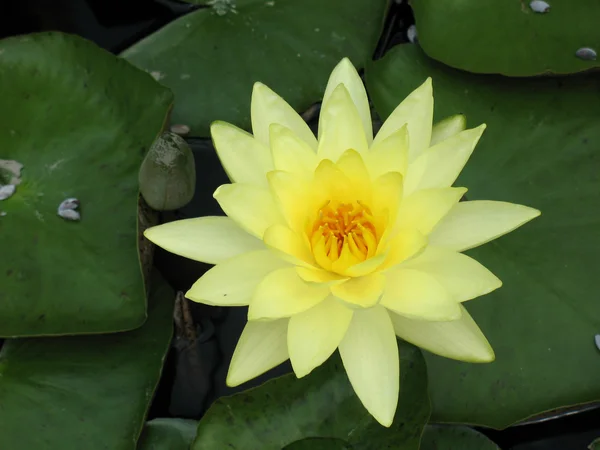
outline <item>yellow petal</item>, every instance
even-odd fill
[[[328,159],[335,162],[347,149],[352,149],[362,153],[366,151],[368,147],[367,141],[363,129],[361,118],[353,102],[347,89],[343,84],[339,84],[332,92],[326,103],[324,103],[321,110],[318,149],[318,155],[320,159]]]
[[[328,102],[336,87],[341,83],[343,83],[349,94],[354,104],[361,119],[364,133],[369,145],[373,139],[372,122],[369,104],[367,94],[363,83],[355,68],[348,58],[344,58],[334,69],[331,74],[323,97],[323,106]],[[319,136],[321,136],[321,131],[322,127],[320,122],[319,127]]]
[[[353,184],[351,180],[343,173],[339,167],[330,160],[326,159],[320,162],[315,171],[312,189],[316,192],[320,192],[323,199],[337,201],[346,201],[350,198],[360,201],[367,201],[370,197],[362,191],[360,186]]]
[[[383,217],[390,221],[395,222],[403,193],[403,176],[398,172],[387,172],[374,180],[372,188],[372,196],[371,209],[376,219]],[[381,228],[386,224],[380,223],[377,225]]]
[[[287,337],[289,354],[293,369],[298,378],[308,375],[313,369],[319,366],[329,358],[337,348],[345,334],[354,312],[333,298],[329,297],[314,307],[290,318]]]
[[[425,82],[408,96],[392,113],[387,119],[376,136],[373,145],[376,145],[394,133],[406,124],[408,129],[408,134],[410,139],[409,154],[409,162],[413,159],[422,151],[429,147],[431,139],[433,111],[433,100],[431,78],[428,78]]]
[[[348,279],[341,275],[318,268],[310,268],[298,266],[297,265],[296,270],[298,274],[304,281],[316,283],[332,283],[336,284],[347,280]]]
[[[377,304],[382,294],[385,283],[385,277],[379,273],[372,273],[372,274],[360,277],[350,279],[342,283],[331,286],[331,293],[338,298],[350,306],[357,308],[368,308]]]
[[[193,301],[216,306],[243,306],[248,305],[255,289],[264,277],[275,270],[288,266],[289,265],[270,250],[260,250],[239,255],[223,262],[208,270],[186,293],[186,297]]]
[[[433,125],[430,146],[431,147],[444,140],[466,129],[466,119],[464,115],[458,114],[457,115],[451,116]]]
[[[307,215],[312,212],[311,207],[316,211],[316,202],[313,197],[309,182],[296,175],[289,172],[279,171],[272,171],[267,176],[271,192],[280,211],[289,227],[296,232],[303,232],[307,221]]]
[[[350,149],[343,153],[337,162],[337,166],[346,176],[352,184],[359,185],[362,191],[370,189],[370,178],[362,157],[357,151]]]
[[[423,189],[434,188],[443,188],[450,187],[457,178],[471,155],[485,128],[485,124],[476,128],[463,131],[422,152],[411,166],[415,166],[424,165],[424,169],[411,167],[407,179],[407,192],[413,192]],[[414,175],[421,173],[420,180]]]
[[[260,187],[253,185],[236,183],[223,185],[218,188],[213,195],[225,213],[242,228],[260,239],[262,239],[266,229],[275,224],[285,222],[270,192],[267,188]]]
[[[427,239],[420,231],[413,229],[400,229],[394,237],[389,240],[387,254],[387,258],[385,262],[379,269],[382,270],[395,266],[413,257],[423,250],[427,244]]]
[[[307,310],[324,300],[329,294],[329,286],[312,283],[307,283],[298,276],[294,267],[276,270],[265,277],[254,292],[249,308],[248,315],[248,320],[268,320],[289,317]]]
[[[314,259],[308,240],[284,225],[276,224],[266,230],[263,238],[265,245],[282,253],[281,257],[289,261],[293,264],[297,264],[306,266],[313,267],[317,264]]]
[[[495,358],[494,351],[485,337],[465,308],[461,306],[462,312],[461,318],[455,321],[435,322],[409,319],[390,312],[396,335],[405,340],[428,351],[448,358],[475,363],[492,362]]]
[[[250,134],[226,122],[216,121],[211,124],[211,133],[214,145],[222,165],[232,182],[255,184],[262,186],[267,185],[266,173],[274,169],[273,163],[269,147],[258,141]]]
[[[461,202],[454,206],[446,216],[438,224],[430,236],[430,244],[451,249],[460,252],[486,243],[512,231],[540,215],[540,211],[526,206],[504,202],[503,201],[473,201]]]
[[[403,199],[398,214],[395,228],[418,229],[423,235],[428,235],[437,224],[460,199],[468,189],[464,188],[442,188],[440,189],[429,189],[418,191]]]
[[[409,318],[436,321],[446,321],[459,319],[461,315],[460,304],[455,301],[441,284],[432,276],[423,272],[407,269],[388,271],[385,275],[385,288],[380,304],[390,310],[394,312]]]
[[[227,217],[208,216],[197,218],[180,220],[163,224],[146,229],[143,235],[150,241],[171,253],[205,263],[216,264],[241,254],[265,248],[264,243],[241,228],[231,219]]]
[[[404,263],[401,267],[425,272],[434,277],[452,296],[457,302],[463,302],[487,294],[500,287],[502,283],[499,279],[480,263],[466,255],[451,250],[438,247],[428,246],[420,255]]]
[[[226,381],[227,386],[233,387],[239,385],[264,373],[285,361],[289,358],[287,347],[287,336],[288,318],[266,322],[248,322],[243,331],[234,352],[229,368]]]
[[[272,156],[275,169],[293,173],[309,178],[312,177],[318,161],[315,151],[304,141],[297,136],[289,129],[279,124],[271,124],[270,131],[270,140]]]
[[[355,311],[349,327],[339,346],[340,354],[351,384],[354,390],[364,406],[377,421],[384,426],[389,427],[393,421],[398,401],[399,387],[399,363],[397,343],[392,323],[387,311],[381,305],[368,309]]]
[[[386,138],[373,145],[370,149],[364,156],[365,163],[372,179],[374,179],[388,172],[397,172],[405,175],[408,162],[408,156],[409,140],[407,126],[405,125]]]
[[[251,101],[251,114],[252,128],[255,138],[268,147],[270,146],[270,133],[269,129],[271,124],[277,123],[286,127],[293,131],[298,137],[306,142],[312,149],[316,150],[317,146],[317,141],[313,133],[302,118],[287,102],[265,85],[261,83],[255,83],[253,89]]]
[[[382,253],[364,261],[349,267],[341,272],[346,276],[356,277],[360,277],[365,276],[370,274],[379,268],[385,261],[387,257],[387,253]]]

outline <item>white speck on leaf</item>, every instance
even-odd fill
[[[7,215],[8,214],[4,211],[0,211],[0,217],[3,217]]]
[[[320,28],[315,28],[314,30],[315,32],[319,32],[320,30]]]
[[[0,185],[0,201],[4,200],[9,198],[15,193],[16,189],[15,185],[9,184],[7,185]]]
[[[81,217],[80,216],[79,212],[78,212],[74,210],[67,209],[67,210],[58,211],[58,215],[63,218],[67,220],[74,221],[79,221]]]
[[[49,172],[52,172],[58,168],[65,160],[64,159],[60,159],[47,166]]]
[[[417,43],[417,32],[416,25],[412,23],[407,30],[407,37],[410,43],[414,44]]]
[[[269,6],[273,6],[275,5],[275,1],[268,1],[264,3],[266,4],[265,5]]]
[[[230,12],[237,14],[235,2],[234,0],[211,0],[205,4],[212,7],[214,13],[220,16],[223,16]]]
[[[158,71],[151,71],[150,74],[153,78],[157,81],[161,80],[165,75],[162,73]]]
[[[596,334],[598,335],[595,335],[595,342],[596,346],[600,351],[600,334]]]
[[[192,77],[190,76],[192,75],[185,73],[184,73],[180,75],[180,79],[182,80],[186,80]]]
[[[170,131],[181,136],[187,135],[190,131],[190,127],[188,125],[182,124],[175,124],[170,126]]]
[[[550,5],[546,2],[542,0],[532,0],[529,5],[532,11],[536,12],[537,13],[545,13],[549,12],[550,8]]]
[[[577,50],[575,54],[578,58],[582,59],[587,61],[596,60],[597,56],[597,54],[595,50],[591,48],[587,47],[582,47]]]
[[[8,184],[18,186],[21,182],[21,171],[23,168],[22,164],[14,160],[0,160],[0,175],[2,172],[10,174],[10,178],[6,180],[4,177],[0,177],[1,181]]]
[[[76,198],[68,198],[61,202],[57,210],[57,214],[61,217],[67,220],[74,221],[79,221],[81,217],[78,211],[76,211],[80,204],[79,200]]]
[[[44,222],[44,218],[42,214],[37,210],[35,212],[36,217],[41,221]]]

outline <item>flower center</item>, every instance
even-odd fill
[[[317,216],[312,228],[311,244],[314,252],[323,252],[331,262],[337,261],[344,253],[348,253],[362,262],[375,254],[378,240],[376,230],[373,224],[373,218],[370,208],[358,201],[354,201],[350,203],[343,203],[328,201],[318,210]]]

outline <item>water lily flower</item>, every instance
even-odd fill
[[[396,336],[444,357],[473,362],[492,362],[494,351],[462,303],[500,288],[502,282],[480,263],[460,252],[484,244],[513,230],[540,214],[535,208],[497,201],[460,201],[467,188],[452,186],[486,127],[466,129],[464,117],[456,115],[432,127],[433,103],[431,78],[425,81],[395,109],[374,138],[366,90],[354,66],[345,58],[333,70],[324,95],[317,138],[293,108],[266,86],[256,82],[252,93],[251,116],[253,135],[224,122],[216,122],[210,127],[214,145],[232,184],[221,185],[213,194],[227,217],[203,217],[176,221],[148,229],[144,236],[169,252],[214,265],[185,294],[190,300],[217,306],[248,306],[248,322],[235,349],[226,382],[233,387],[261,374],[290,358],[296,376],[306,376],[338,350],[353,388],[367,410],[385,427],[392,423],[399,395],[399,362]]]

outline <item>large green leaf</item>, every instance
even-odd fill
[[[137,450],[189,450],[191,444],[195,436],[198,422],[193,420],[166,418],[159,418],[147,422],[138,443]]]
[[[460,426],[451,426],[429,425],[425,428],[421,443],[420,450],[500,450],[498,446],[484,435],[468,427]]]
[[[373,419],[358,400],[348,380],[338,354],[308,376],[300,379],[291,374],[272,380],[256,388],[216,401],[200,422],[197,437],[193,446],[193,450],[220,450],[224,448],[235,450],[253,449],[270,450],[280,450],[287,445],[308,437],[333,438],[348,442],[354,450],[379,450],[383,448],[392,448],[400,450],[418,449],[422,430],[429,417],[429,403],[427,395],[427,376],[424,361],[420,351],[409,344],[400,341],[401,374],[399,403],[394,422],[390,428],[384,428]]]
[[[170,345],[174,291],[158,276],[152,284],[147,323],[141,328],[131,332],[100,336],[84,336],[41,338],[25,338],[6,341],[0,353],[0,448],[8,450],[82,450],[133,450],[144,423],[144,418],[160,376],[164,357]]]
[[[137,174],[143,155],[161,129],[172,99],[171,93],[143,72],[82,38],[56,33],[43,33],[0,41],[0,85],[5,86],[0,103],[0,160],[15,160],[23,164],[22,179],[13,196],[0,202],[0,210],[7,214],[0,218],[0,336],[24,336],[108,332],[135,328],[143,323],[146,313],[145,296],[138,258],[136,225],[138,193]],[[58,205],[68,197],[77,197],[81,203],[81,221],[69,222],[57,215]]]
[[[329,73],[342,57],[347,56],[360,68],[369,60],[378,40],[387,4],[387,0],[275,0],[239,0],[235,2],[216,1],[213,7],[200,9],[180,18],[126,50],[122,55],[134,64],[151,72],[175,93],[176,102],[171,121],[191,126],[191,135],[208,136],[210,122],[220,118],[248,129],[250,122],[250,99],[253,83],[259,81],[265,83],[283,97],[296,109],[302,111],[321,98]],[[217,10],[217,5],[225,9],[222,15]]]
[[[285,446],[283,450],[352,450],[352,447],[346,442],[340,439],[332,438],[306,438]]]
[[[434,420],[483,424],[495,427],[503,427],[533,414],[563,406],[600,399],[600,358],[593,339],[600,329],[600,279],[597,275],[598,250],[600,246],[600,132],[600,78],[591,76],[579,76],[566,79],[517,79],[469,74],[448,68],[427,58],[416,46],[403,44],[367,69],[367,84],[378,111],[384,118],[412,90],[429,76],[433,77],[436,120],[457,113],[465,113],[470,127],[486,122],[488,127],[456,185],[468,187],[467,198],[501,200],[529,205],[541,209],[542,216],[519,230],[469,253],[492,270],[504,283],[502,288],[489,295],[466,304],[496,351],[496,361],[490,364],[468,364],[426,354]]]
[[[529,6],[530,0],[512,1],[484,0],[473,1],[455,0],[416,0],[411,2],[414,10],[420,44],[429,56],[454,67],[478,73],[497,73],[513,76],[529,76],[548,72],[564,74],[583,71],[595,67],[600,67],[600,59],[586,60],[575,56],[578,49],[588,47],[600,54],[600,28],[597,21],[600,16],[600,3],[596,0],[548,0],[551,9],[546,13],[536,13]]]

